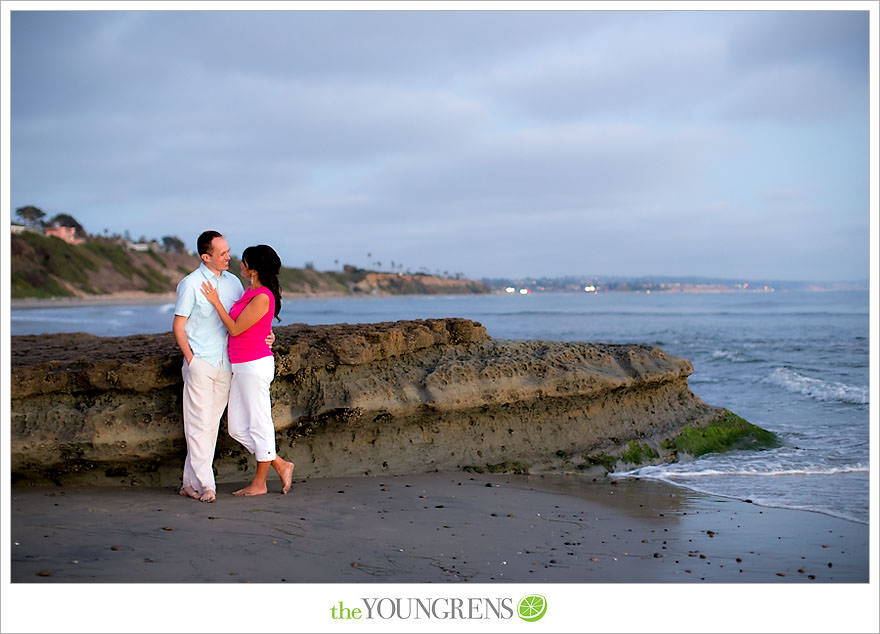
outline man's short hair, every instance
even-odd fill
[[[206,254],[211,254],[212,250],[212,243],[215,238],[222,237],[222,234],[216,231],[209,230],[202,233],[197,240],[197,249],[199,256]]]

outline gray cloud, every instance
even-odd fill
[[[472,276],[601,272],[852,278],[867,276],[868,253],[859,232],[868,230],[867,139],[868,130],[867,19],[861,12],[348,11],[43,11],[12,14],[11,207],[34,203],[51,213],[71,212],[89,229],[196,236],[205,226],[219,227],[242,245],[272,238],[283,257],[329,268],[336,259],[365,265],[367,251],[417,267],[463,270]]]
[[[868,70],[868,24],[866,11],[839,11],[807,10],[803,11],[775,11],[747,14],[747,19],[732,31],[730,42],[731,63],[737,70],[760,69],[776,66],[818,65],[851,76],[857,80]]]

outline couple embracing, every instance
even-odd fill
[[[241,274],[250,284],[246,291],[237,277],[228,272],[230,249],[224,237],[216,231],[206,231],[196,240],[201,265],[179,283],[172,329],[177,344],[183,354],[183,417],[187,451],[180,494],[205,502],[215,502],[216,488],[212,465],[221,417],[228,404],[228,429],[230,436],[243,445],[256,458],[257,466],[252,482],[233,494],[247,496],[266,494],[269,469],[274,467],[282,481],[282,493],[287,493],[292,485],[294,464],[276,455],[269,388],[274,376],[274,358],[270,347],[275,338],[271,330],[272,316],[280,320],[281,296],[278,277],[281,265],[280,258],[268,244],[248,247],[241,256]]]

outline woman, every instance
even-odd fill
[[[272,315],[280,320],[281,296],[278,278],[281,265],[280,258],[270,246],[260,245],[246,248],[242,255],[241,266],[242,277],[250,282],[250,286],[227,313],[221,302],[216,288],[207,282],[202,284],[202,291],[213,306],[229,332],[228,347],[232,376],[228,407],[228,433],[256,457],[257,465],[256,474],[249,485],[232,494],[244,496],[267,494],[267,478],[270,465],[276,470],[283,483],[282,493],[287,493],[291,487],[294,464],[279,457],[275,451],[275,432],[271,414],[270,385],[274,377],[274,358],[266,339],[271,329]]]

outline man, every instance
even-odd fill
[[[236,276],[228,272],[230,257],[229,245],[222,235],[215,231],[205,231],[197,239],[197,249],[202,262],[197,270],[189,274],[179,283],[172,329],[175,340],[184,357],[182,372],[184,381],[183,398],[183,414],[187,451],[180,494],[205,502],[215,502],[216,490],[212,464],[218,433],[220,419],[227,405],[231,382],[231,368],[227,347],[227,331],[214,308],[201,291],[202,281],[208,281],[218,290],[221,301],[227,312],[243,293],[242,284]],[[270,346],[275,340],[274,334],[270,334],[266,341]]]

